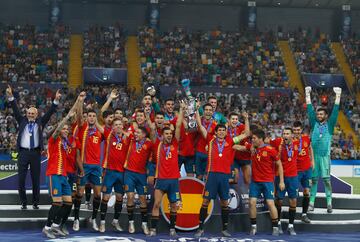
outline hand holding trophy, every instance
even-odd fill
[[[188,127],[190,131],[194,131],[197,130],[197,126],[195,117],[196,109],[196,101],[194,97],[192,95],[190,89],[190,80],[188,79],[183,79],[181,82],[182,85],[184,89],[187,99],[185,102],[187,107],[185,114],[188,118]]]

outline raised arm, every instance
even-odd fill
[[[47,124],[51,117],[55,112],[58,105],[60,101],[61,95],[60,90],[57,90],[54,101],[53,102],[50,109],[45,113],[43,117],[41,117],[41,123],[43,127]]]
[[[59,136],[60,132],[64,126],[71,118],[75,116],[75,112],[74,110],[70,110],[69,112],[62,120],[58,125],[54,132],[53,131],[52,137],[55,139]]]
[[[335,93],[336,94],[334,106],[332,110],[332,112],[329,118],[329,123],[328,121],[329,127],[329,132],[332,133],[333,133],[335,125],[336,125],[337,120],[339,112],[339,106],[341,97],[342,89],[339,87],[334,87],[333,90]]]
[[[196,110],[197,108],[196,115],[196,120],[198,127],[198,129],[202,136],[206,139],[207,135],[207,131],[203,125],[202,126],[201,118],[199,112],[199,110],[200,102],[197,102],[196,105]]]
[[[14,113],[14,116],[17,122],[20,124],[20,123],[24,117],[21,114],[19,110],[15,99],[13,95],[12,89],[9,84],[6,90],[6,94],[9,102]]]
[[[77,122],[79,126],[79,127],[83,125],[83,111],[84,101],[86,97],[86,93],[84,91],[80,93],[78,99],[79,101],[77,105],[77,113],[76,111],[77,117],[76,115]]]
[[[182,99],[180,102],[180,107],[178,115],[178,118],[176,123],[175,134],[175,138],[179,141],[180,141],[181,127],[183,120],[184,116],[184,112],[186,108],[186,105],[184,101]]]
[[[311,101],[311,97],[310,95],[311,91],[311,87],[309,86],[308,85],[305,89],[305,95],[307,107],[307,112],[309,117],[309,121],[311,129],[311,131],[314,127],[316,122],[316,115]]]
[[[96,120],[95,125],[97,129],[98,129],[100,133],[104,135],[104,126],[101,125],[98,121],[99,120]]]

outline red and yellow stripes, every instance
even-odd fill
[[[112,130],[107,138],[106,143],[107,147],[106,145],[105,155],[103,163],[103,167],[106,168],[107,168],[108,162],[109,151],[110,149],[111,138],[113,134],[113,132]]]
[[[163,142],[161,141],[158,146],[156,156],[156,167],[155,174],[155,178],[158,178],[159,169],[160,161],[161,152],[161,148],[163,144]]]
[[[85,152],[86,140],[88,135],[88,131],[89,127],[87,126],[84,131],[82,142],[81,147],[81,160],[84,164],[85,160]]]
[[[128,164],[128,160],[131,153],[133,149],[133,146],[134,140],[131,140],[129,146],[125,161],[124,166],[124,168],[127,168]]]
[[[58,157],[58,162],[57,173],[58,175],[62,175],[63,171],[62,173],[63,169],[63,163],[62,148],[62,144],[63,140],[62,142],[61,138],[57,138],[61,140],[58,143],[58,148],[57,146],[59,156]]]
[[[212,161],[213,157],[212,152],[213,154],[213,145],[215,138],[214,138],[209,142],[208,149],[208,163],[207,172],[208,174],[211,170]]]

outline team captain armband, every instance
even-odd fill
[[[241,140],[245,139],[247,137],[243,134],[238,136],[237,136],[233,138],[234,145],[235,144],[239,144]]]

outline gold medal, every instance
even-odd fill
[[[32,135],[30,132],[29,136],[31,137]]]
[[[116,144],[116,142],[113,142],[114,147]]]
[[[222,153],[221,154],[220,152],[219,157],[222,157]]]
[[[289,158],[288,157],[288,161],[291,161],[293,159]]]

